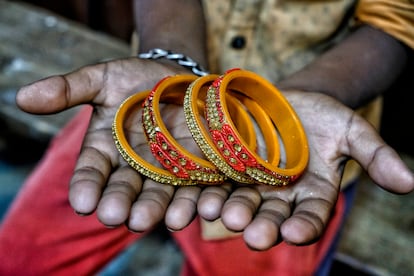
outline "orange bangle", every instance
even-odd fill
[[[200,93],[206,94],[206,91],[208,87],[218,76],[208,75],[195,80],[188,88],[184,100],[184,111],[189,129],[192,134],[194,139],[208,159],[229,177],[234,180],[241,183],[254,183],[254,180],[243,172],[235,170],[226,161],[221,158],[220,148],[216,148],[207,128],[200,119],[200,114],[195,101],[200,97]],[[233,98],[236,98],[240,100],[248,109],[253,117],[257,122],[264,135],[265,141],[274,144],[274,152],[270,156],[273,162],[278,163],[279,159],[278,144],[277,136],[274,132],[268,131],[273,128],[273,123],[268,116],[258,105],[249,98],[241,95]],[[229,91],[226,95],[227,100],[232,99],[235,94]],[[229,154],[228,159],[231,159],[232,149],[226,153]],[[240,132],[240,127],[236,125],[236,129]],[[243,140],[243,135],[238,136]],[[227,94],[233,96],[228,98]]]
[[[230,95],[239,100],[247,109],[253,117],[262,133],[262,136],[266,145],[272,145],[267,150],[266,154],[267,159],[271,164],[278,165],[280,160],[280,151],[277,131],[275,130],[273,122],[265,111],[261,107],[258,103],[252,100],[252,99],[241,94],[230,91],[227,91]],[[240,134],[242,133],[240,127],[236,124],[236,129]],[[256,151],[256,148],[252,147],[248,144],[250,149]],[[242,134],[241,137],[245,137]]]
[[[127,98],[120,106],[115,116],[112,128],[112,132],[116,147],[126,162],[133,168],[143,175],[160,183],[174,185],[174,186],[181,185],[193,185],[198,184],[190,180],[178,178],[169,172],[158,167],[148,162],[136,153],[128,142],[124,131],[123,124],[133,109],[141,104],[146,98],[149,95],[150,91],[142,91]]]
[[[182,104],[182,100],[184,92],[190,83],[197,78],[193,75],[180,75],[178,76],[166,77],[158,82],[147,97],[143,105],[142,120],[144,129],[150,148],[152,154],[165,169],[179,178],[186,179],[190,179],[201,184],[220,184],[226,179],[225,175],[218,170],[212,163],[195,155],[179,144],[169,132],[162,119],[159,106],[159,102],[166,102],[178,104]],[[230,113],[231,117],[238,115],[235,119],[237,125],[243,129],[243,134],[247,139],[249,146],[256,146],[255,134],[253,125],[247,113],[242,107],[241,103],[234,99],[228,98]],[[204,102],[196,98],[197,108],[199,110],[204,108]]]
[[[235,170],[241,173],[245,173],[260,183],[279,186],[288,184],[297,179],[304,170],[307,165],[309,154],[306,136],[302,125],[297,115],[286,99],[282,95],[271,83],[252,72],[238,69],[233,69],[228,71],[221,77],[215,80],[207,91],[206,106],[206,116],[209,129],[215,147],[219,150],[222,160],[229,164]],[[229,90],[234,91],[250,98],[258,103],[271,118],[283,143],[286,157],[286,164],[282,167],[280,164],[276,165],[263,159],[242,142],[228,113],[225,94]],[[235,153],[230,156],[227,154],[229,151]],[[266,146],[272,148],[271,143]],[[237,147],[236,151],[231,150]]]
[[[143,175],[157,182],[174,186],[191,185],[195,185],[199,183],[188,178],[180,178],[166,170],[160,168],[147,161],[135,152],[127,140],[124,130],[123,125],[133,109],[141,105],[152,91],[142,91],[131,96],[122,103],[117,112],[113,124],[112,131],[116,146],[121,155],[128,164],[133,168]]]
[[[144,102],[142,116],[143,127],[153,156],[157,159],[164,168],[177,177],[181,179],[190,179],[195,182],[202,184],[218,184],[223,182],[226,178],[212,163],[193,154],[178,143],[172,136],[163,122],[159,109],[159,104],[162,96],[167,97],[173,93],[177,92],[182,94],[190,83],[198,77],[191,75],[179,75],[181,76],[168,77],[163,79],[156,84]]]

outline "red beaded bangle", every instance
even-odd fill
[[[221,158],[235,170],[241,173],[245,173],[260,183],[279,186],[288,184],[297,179],[303,171],[307,165],[309,154],[306,136],[302,125],[297,115],[289,103],[283,96],[271,83],[252,72],[238,69],[234,69],[228,71],[222,76],[214,81],[207,92],[206,105],[206,116],[210,133],[216,149],[220,152]],[[276,165],[263,159],[242,142],[237,133],[229,115],[225,96],[228,90],[235,91],[256,101],[265,111],[271,118],[283,143],[286,163],[284,166],[280,165]],[[273,145],[267,144],[269,149]]]
[[[204,123],[199,119],[201,118],[199,111],[195,102],[200,96],[206,94],[208,86],[218,77],[209,75],[197,79],[188,87],[184,101],[184,111],[189,129],[192,134],[194,139],[208,159],[218,167],[223,172],[229,177],[234,180],[241,183],[254,183],[254,179],[242,172],[236,170],[226,161],[231,160],[232,156],[230,155],[232,151],[227,151],[222,147],[215,147],[214,143],[210,134]],[[236,94],[229,91],[226,95],[226,99],[237,98],[243,103],[257,123],[264,135],[265,141],[274,145],[272,154],[269,155],[272,163],[278,163],[279,159],[278,144],[277,136],[272,131],[273,127],[273,123],[268,116],[259,106],[248,97]],[[240,133],[240,128],[235,126],[238,132],[238,137],[243,140],[244,144],[247,144]],[[227,153],[227,160],[221,159],[221,154],[226,155]]]
[[[143,125],[152,154],[161,164],[166,169],[179,178],[184,179],[190,179],[195,182],[202,184],[218,184],[223,182],[226,177],[212,164],[206,160],[201,158],[190,152],[178,143],[170,133],[163,122],[160,112],[159,105],[162,96],[168,97],[168,94],[179,92],[182,96],[185,90],[190,83],[197,78],[193,75],[181,75],[179,76],[169,77],[165,78],[158,82],[144,102],[143,108],[142,119]]]
[[[144,159],[138,154],[134,150],[128,141],[125,134],[124,127],[124,123],[128,118],[133,110],[137,108],[146,98],[149,95],[150,91],[142,91],[127,98],[120,106],[115,116],[112,128],[113,137],[117,148],[124,160],[133,168],[143,175],[157,182],[176,186],[181,185],[194,185],[198,183],[188,179],[182,179],[177,177],[166,170],[164,170],[156,166]]]
[[[200,184],[220,184],[225,180],[226,176],[210,162],[194,154],[178,143],[169,131],[163,121],[159,105],[160,102],[172,102],[181,106],[185,92],[190,83],[197,78],[192,75],[178,75],[164,78],[157,83],[144,102],[142,116],[143,127],[150,147],[151,152],[161,165],[177,177],[181,179],[189,179]],[[242,105],[237,99],[229,97],[227,100],[229,104],[230,115],[236,122],[237,126],[242,129],[243,137],[247,139],[247,144],[256,148],[256,137],[253,125],[249,117],[248,113],[244,110]],[[194,100],[198,111],[204,108],[204,102],[198,98]]]

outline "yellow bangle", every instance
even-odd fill
[[[233,69],[228,71],[221,77],[215,80],[207,91],[206,106],[206,116],[210,133],[213,138],[214,146],[220,153],[222,160],[229,164],[235,170],[246,174],[260,183],[279,186],[286,185],[297,179],[306,168],[309,156],[307,141],[303,127],[297,115],[286,99],[282,95],[271,83],[252,72],[238,69]],[[282,166],[273,164],[263,159],[242,142],[229,115],[225,95],[228,90],[234,91],[251,98],[259,104],[271,118],[281,138],[285,152],[285,156],[286,164]],[[237,148],[233,155],[228,155],[229,150],[231,152],[233,148]]]
[[[121,155],[128,164],[133,168],[143,175],[157,182],[174,186],[193,185],[199,184],[199,179],[178,177],[169,171],[160,168],[156,166],[144,159],[138,154],[134,150],[128,142],[124,131],[123,124],[130,114],[132,110],[143,103],[150,93],[150,91],[142,91],[131,96],[122,103],[115,116],[112,131],[116,146]],[[219,175],[216,181],[224,181],[225,177],[224,175]]]
[[[178,178],[174,175],[167,171],[163,170],[147,161],[136,153],[129,143],[125,135],[123,124],[133,109],[140,105],[146,98],[149,95],[150,91],[142,91],[127,98],[120,106],[115,116],[112,128],[113,137],[117,148],[124,160],[133,168],[143,175],[157,182],[176,186],[183,185],[193,185],[198,184],[191,180]]]
[[[242,183],[254,183],[253,179],[245,174],[246,173],[234,170],[226,161],[222,159],[219,151],[216,147],[208,131],[200,117],[196,103],[196,101],[199,97],[199,92],[208,87],[216,78],[215,76],[207,75],[199,78],[190,84],[185,95],[183,104],[184,108],[184,112],[188,127],[193,137],[193,138],[207,158],[227,176],[236,181]]]
[[[168,77],[163,79],[156,84],[146,99],[143,105],[142,120],[144,129],[150,148],[152,154],[164,168],[177,177],[181,179],[191,179],[191,181],[201,184],[221,184],[226,178],[212,163],[195,155],[179,144],[169,132],[162,119],[160,112],[159,104],[163,97],[168,98],[173,92],[183,96],[185,90],[191,82],[197,78],[195,75],[178,75],[180,76]]]
[[[248,112],[250,112],[252,116],[256,122],[261,132],[264,139],[265,144],[267,145],[266,154],[267,159],[271,164],[278,165],[280,160],[280,150],[278,136],[277,131],[275,130],[273,122],[266,112],[261,107],[258,103],[252,100],[252,99],[241,94],[230,91],[226,92],[232,96],[232,97],[236,98],[246,107]],[[236,124],[236,131],[241,134],[241,137],[246,137],[242,133],[243,130]],[[257,152],[256,148],[251,146],[247,143],[250,149]]]
[[[196,104],[196,100],[206,94],[207,88],[218,77],[214,75],[208,75],[195,80],[188,88],[184,100],[184,112],[189,129],[194,139],[208,159],[229,177],[234,180],[241,183],[254,183],[255,181],[249,176],[242,172],[233,169],[221,156],[220,150],[216,148],[207,128],[201,120],[200,112]],[[273,128],[273,123],[268,116],[259,106],[248,97],[241,95],[236,95],[229,90],[226,99],[236,98],[242,102],[257,122],[264,135],[266,143],[271,143],[273,146],[273,152],[267,157],[271,158],[272,163],[279,163],[279,150],[277,136],[272,130]],[[233,150],[229,150],[228,153],[230,158]],[[245,141],[243,135],[239,135],[240,139]],[[236,129],[240,132],[240,127],[236,124]],[[256,148],[249,145],[250,148],[256,149]]]

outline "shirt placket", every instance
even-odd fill
[[[224,70],[235,67],[245,67],[249,53],[253,45],[253,35],[259,16],[259,12],[263,1],[259,0],[235,0],[232,7],[232,10],[228,25],[224,37],[224,46],[225,54],[221,56],[220,64],[222,69]]]

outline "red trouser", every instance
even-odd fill
[[[122,250],[142,236],[131,233],[124,226],[113,229],[105,228],[94,215],[83,217],[77,216],[68,203],[68,186],[89,119],[91,109],[85,108],[55,137],[42,160],[25,183],[5,217],[0,229],[0,275],[90,275],[99,271]],[[310,246],[294,247],[283,243],[265,252],[250,251],[245,245],[241,237],[215,241],[204,241],[200,235],[200,225],[197,219],[186,229],[172,234],[186,258],[183,271],[184,275],[312,275],[325,255],[340,225],[344,211],[344,199],[340,196],[334,216],[323,238],[317,243]]]

